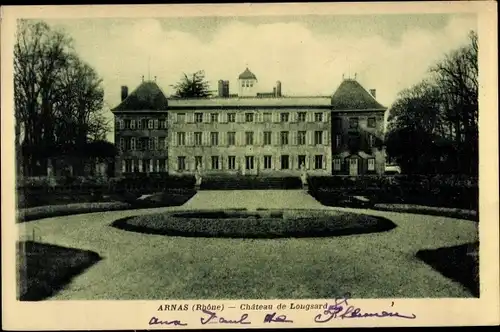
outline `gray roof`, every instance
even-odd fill
[[[239,79],[257,79],[255,75],[247,68],[249,67],[247,67],[244,72],[239,75]]]
[[[169,99],[169,109],[209,108],[211,109],[218,108],[255,108],[259,107],[266,108],[281,108],[285,107],[296,108],[329,108],[331,105],[331,97],[327,96],[320,96],[318,97],[282,97],[276,98],[248,97],[227,98],[185,99]]]
[[[155,82],[151,81],[144,81],[132,92],[116,107],[111,111],[138,111],[151,110],[155,111],[162,110],[167,110],[168,105],[168,101],[163,92]]]
[[[331,104],[333,110],[362,110],[385,109],[387,108],[382,105],[357,81],[352,79],[345,79],[337,89],[332,97]]]

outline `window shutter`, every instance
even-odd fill
[[[280,122],[280,113],[278,112],[273,112],[272,115],[272,121],[273,123],[277,123]]]
[[[171,138],[172,146],[177,146],[177,132],[172,132],[174,131],[170,132]]]
[[[219,133],[220,137],[219,136],[220,141],[221,142],[219,142],[221,146],[227,146],[227,133],[223,131]]]
[[[298,144],[297,135],[297,131],[292,131],[290,132],[291,138],[291,143],[292,145],[296,145]]]
[[[306,122],[314,122],[314,113],[312,112],[306,112]]]
[[[322,144],[325,146],[329,145],[328,139],[329,135],[329,132],[326,130],[325,129],[322,133]]]

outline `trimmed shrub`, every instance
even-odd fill
[[[124,202],[101,202],[97,203],[79,203],[62,205],[42,206],[18,210],[17,222],[24,222],[39,219],[53,217],[78,214],[107,211],[122,210],[132,209],[134,207],[129,204]]]
[[[387,231],[397,226],[385,218],[349,213],[342,213],[330,211],[324,212],[306,210],[297,212],[261,211],[252,212],[238,211],[218,211],[176,212],[126,218],[114,222],[113,226],[121,229],[145,233],[178,236],[212,237],[249,238],[309,237],[335,236]]]

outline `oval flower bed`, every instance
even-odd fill
[[[308,210],[298,210],[276,211],[271,210],[247,211],[233,211],[221,210],[217,211],[176,212],[130,217],[117,220],[111,225],[120,229],[150,234],[155,234],[175,236],[249,238],[309,237],[335,236],[388,231],[397,226],[389,220],[384,218],[352,213],[342,213],[334,211]]]

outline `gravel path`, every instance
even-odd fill
[[[21,239],[31,235],[34,227],[42,242],[95,251],[104,259],[73,280],[71,284],[51,298],[55,300],[75,299],[166,299],[226,297],[230,298],[262,296],[262,292],[270,297],[281,298],[321,298],[340,295],[348,291],[356,298],[409,297],[471,297],[470,292],[461,285],[446,278],[415,257],[417,250],[457,245],[478,240],[477,222],[441,217],[357,209],[325,207],[300,190],[276,190],[262,191],[201,191],[183,206],[142,210],[101,212],[44,219],[18,225]],[[113,221],[122,217],[176,210],[240,208],[265,208],[328,209],[382,216],[394,222],[398,227],[388,232],[329,238],[262,240],[188,238],[147,235],[119,230],[109,226]],[[209,288],[201,292],[195,287],[206,287],[207,283],[215,285],[212,292]],[[233,285],[236,281],[247,286]],[[282,281],[283,286],[275,286]],[[219,289],[226,290],[219,294]]]

